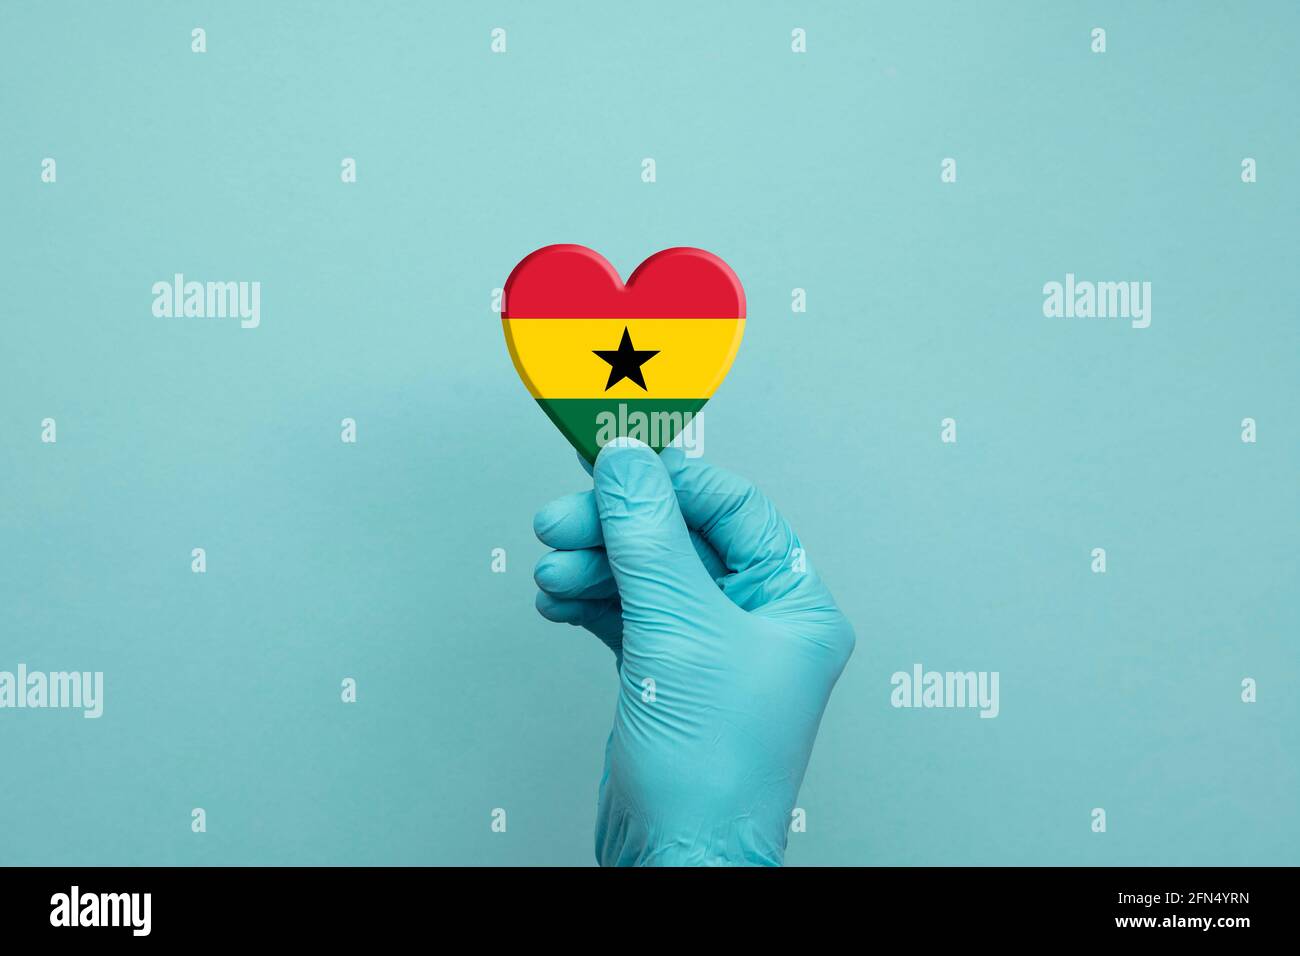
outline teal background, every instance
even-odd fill
[[[706,412],[706,459],[752,477],[785,511],[859,634],[858,649],[832,697],[801,795],[809,830],[790,837],[789,864],[1300,864],[1297,433],[1297,7],[1291,3],[697,3],[156,3],[5,4],[0,26],[0,669],[104,670],[105,714],[0,710],[0,862],[8,864],[590,864],[597,780],[616,690],[611,654],[585,631],[546,623],[533,611],[534,511],[590,480],[514,375],[489,297],[524,254],[549,242],[583,242],[626,274],[654,250],[687,243],[721,254],[745,282],[751,319],[736,365]],[[891,709],[889,675],[912,666],[1001,671],[1001,715]],[[1083,279],[1152,281],[1153,325],[1043,318],[1041,286],[1070,271]],[[153,318],[151,284],[172,277],[262,281],[262,324]],[[507,28],[509,53],[489,54],[489,30]],[[1089,52],[1091,27],[1108,29],[1108,53]],[[939,443],[940,419],[958,420],[957,445]],[[358,679],[359,703],[339,703],[343,677]],[[1090,573],[1091,548],[1107,548],[1109,573]],[[1243,156],[1258,159],[1259,183],[1240,183]],[[207,548],[208,574],[190,573],[191,548]],[[357,445],[339,442],[341,418],[358,420]],[[790,53],[791,28],[808,30],[808,54]],[[939,183],[942,158],[958,159],[958,183]],[[790,313],[791,288],[807,288],[808,313]],[[357,184],[339,182],[342,157],[358,160]],[[192,27],[208,30],[208,53],[190,53]],[[490,573],[492,548],[508,549],[508,573]],[[57,445],[39,442],[45,416],[58,419]],[[1258,420],[1258,444],[1239,441],[1244,416]],[[1241,678],[1258,680],[1258,703],[1240,702]],[[44,156],[58,160],[57,184],[39,182]],[[208,833],[190,832],[191,808],[207,809]],[[1091,808],[1107,809],[1108,833],[1090,832]],[[492,808],[508,810],[508,833],[490,832]],[[645,156],[658,160],[658,183],[639,180]]]

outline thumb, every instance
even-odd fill
[[[644,444],[633,439],[618,438],[602,447],[594,466],[595,500],[607,554],[626,619],[651,617],[668,609],[679,612],[686,606],[720,598],[720,592],[700,560],[683,519],[671,479],[658,454]]]

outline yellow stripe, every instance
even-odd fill
[[[515,367],[534,398],[709,398],[725,377],[743,337],[744,319],[667,319],[645,318],[619,319],[520,319],[503,319],[505,335]],[[636,350],[656,350],[660,352],[640,366],[648,388],[646,390],[626,378],[605,389],[612,367],[593,351],[618,349],[625,327]]]

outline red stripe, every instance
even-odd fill
[[[594,250],[576,244],[559,244],[540,248],[523,259],[512,271],[504,287],[505,308],[502,318],[739,318],[745,315],[745,296],[739,279],[722,259],[704,250],[680,246],[657,252],[639,265],[625,285],[612,265]]]

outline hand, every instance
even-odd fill
[[[827,699],[855,644],[853,630],[804,556],[798,538],[770,502],[746,480],[668,449],[659,455],[641,443],[624,439],[605,445],[594,464],[594,489],[552,501],[534,519],[538,539],[554,549],[536,565],[537,609],[549,620],[585,626],[615,652],[621,687],[599,792],[595,853],[601,865],[781,864],[791,816]]]

